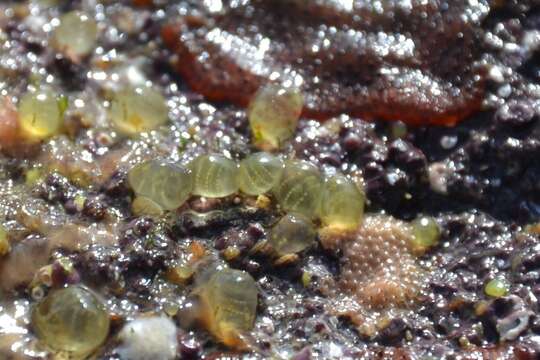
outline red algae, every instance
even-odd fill
[[[162,31],[164,42],[177,54],[176,69],[193,90],[214,101],[227,101],[246,107],[254,93],[264,84],[274,81],[299,87],[305,96],[304,116],[321,120],[343,113],[372,120],[402,120],[410,124],[429,124],[452,125],[480,109],[483,93],[483,75],[477,64],[482,51],[479,46],[479,24],[489,8],[482,1],[474,4],[462,0],[449,3],[435,1],[387,2],[383,5],[365,1],[345,2],[326,1],[306,2],[283,0],[270,2],[253,0],[225,5],[218,11],[204,11],[198,16],[181,17],[176,23],[165,26]]]

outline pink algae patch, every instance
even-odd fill
[[[409,224],[386,215],[370,215],[365,218],[363,223],[357,232],[342,237],[338,240],[330,241],[323,239],[323,245],[342,251],[341,266],[341,273],[337,283],[338,291],[334,295],[336,299],[336,307],[332,310],[338,314],[347,316],[365,335],[372,335],[391,318],[394,314],[411,309],[420,298],[425,284],[426,272],[418,264],[411,252],[410,245],[413,235]]]

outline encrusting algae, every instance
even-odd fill
[[[417,263],[412,253],[413,234],[412,227],[407,223],[386,215],[370,215],[365,217],[362,224],[354,234],[347,234],[340,238],[322,238],[322,245],[328,248],[342,251],[341,264],[341,274],[337,284],[339,289],[335,294],[337,301],[335,312],[339,314],[348,316],[354,324],[358,326],[360,332],[368,335],[372,335],[383,317],[391,314],[393,310],[406,309],[412,307],[423,291],[425,272]]]

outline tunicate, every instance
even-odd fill
[[[319,213],[320,218],[323,224],[331,228],[342,230],[355,230],[359,225],[362,219],[364,211],[364,206],[365,198],[363,193],[354,182],[342,175],[337,174],[326,179],[323,184],[322,188]]]
[[[20,129],[23,136],[30,140],[42,140],[58,134],[63,124],[63,115],[59,100],[51,91],[45,90],[39,90],[35,92],[29,92],[22,97],[18,106]]]
[[[245,193],[251,195],[258,195],[266,193],[279,183],[283,174],[284,166],[283,162],[280,158],[267,153],[261,152],[253,154],[242,160],[239,167],[238,182],[240,190]]]
[[[284,174],[281,182],[272,190],[279,204],[284,210],[299,213],[311,218],[315,217],[319,203],[321,192],[321,176],[319,170],[313,165],[307,162],[298,160],[290,160],[286,163]]]
[[[255,146],[262,149],[274,149],[278,148],[287,140],[291,138],[296,129],[303,105],[303,98],[301,94],[298,90],[291,88],[284,88],[278,85],[272,84],[268,84],[263,87],[256,93],[247,110],[252,133]]]
[[[97,25],[94,19],[93,19],[86,14],[78,11],[74,11],[67,13],[60,18],[60,25],[54,30],[52,42],[55,48],[60,51],[73,58],[83,56],[88,54],[94,49],[97,39]]]
[[[431,217],[427,216],[421,216],[416,219],[412,222],[413,230],[413,247],[420,249],[426,249],[434,246],[438,243],[440,236],[440,230],[439,226],[435,220]]]
[[[231,269],[223,269],[215,272],[202,286],[199,290],[199,296],[203,305],[204,312],[202,320],[209,331],[224,344],[230,347],[237,348],[243,348],[245,345],[242,339],[242,334],[249,331],[253,328],[256,314],[258,290],[254,280],[249,274],[243,271]]]
[[[108,314],[100,300],[87,288],[80,286],[69,286],[69,287],[53,291],[46,296],[35,308],[32,315],[32,324],[38,338],[54,350],[64,351],[79,354],[88,354],[102,344],[108,335],[110,322]]]
[[[307,218],[299,214],[287,214],[270,230],[269,237],[269,243],[278,255],[284,255],[297,253],[307,248],[315,243],[316,233],[312,222]]]
[[[238,191],[237,177],[238,167],[234,161],[222,155],[214,154],[201,155],[192,161],[190,167],[193,172],[194,178],[194,185],[193,194],[211,198],[216,198],[228,196]]]
[[[112,122],[118,131],[126,135],[134,135],[152,130],[164,124],[168,119],[168,110],[165,99],[159,92],[149,87],[138,87],[136,88],[126,88],[114,94],[109,114]]]
[[[494,278],[487,283],[484,290],[486,294],[487,295],[493,297],[500,297],[505,296],[508,292],[509,285],[508,284],[504,279],[500,278]]]
[[[136,194],[147,198],[159,205],[163,210],[172,210],[177,208],[183,204],[188,198],[193,188],[193,178],[190,170],[179,165],[156,160],[151,160],[136,166],[129,171],[128,176],[128,181],[131,187]]]

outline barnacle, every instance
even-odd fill
[[[213,198],[225,197],[234,193],[238,190],[237,178],[238,166],[233,160],[229,159],[222,155],[216,154],[201,155],[195,159],[190,163],[190,167],[193,172],[194,178],[194,183],[193,194],[206,197]]]
[[[256,313],[258,290],[253,278],[246,272],[229,268],[217,270],[210,275],[207,281],[204,281],[196,291],[202,303],[202,321],[205,327],[220,341],[227,346],[239,349],[243,349],[246,345],[243,339],[243,334],[253,329]]]
[[[278,157],[268,153],[260,152],[249,156],[240,162],[238,176],[238,184],[241,191],[250,195],[260,195],[269,191],[278,184],[282,177],[284,166],[283,161]]]
[[[63,115],[62,108],[57,97],[53,92],[46,90],[41,90],[34,92],[29,92],[22,97],[18,106],[19,118],[19,124],[22,135],[29,140],[40,140],[45,139],[57,134],[60,130],[63,124]]]
[[[282,143],[292,137],[296,129],[303,105],[303,99],[301,94],[297,89],[291,88],[284,88],[278,85],[272,84],[268,84],[260,89],[255,95],[247,110],[250,125],[255,146],[261,149],[278,149]]]
[[[424,282],[424,272],[417,264],[411,253],[410,245],[413,236],[411,226],[404,222],[385,215],[371,215],[366,217],[358,230],[355,234],[333,243],[343,251],[341,274],[338,285],[345,296],[352,300],[353,306],[345,305],[340,311],[347,314],[359,327],[364,326],[372,319],[377,319],[383,314],[388,314],[389,310],[410,307],[418,298],[422,291]]]
[[[191,171],[177,164],[168,163],[157,160],[151,160],[136,166],[129,171],[128,176],[129,183],[134,192],[139,196],[147,198],[158,205],[165,210],[172,210],[177,208],[183,204],[188,198],[193,188],[193,181]],[[146,205],[152,205],[142,200],[138,200],[139,209],[144,209]]]
[[[311,220],[299,214],[289,213],[279,220],[272,228],[269,234],[269,243],[274,251],[279,255],[284,255],[297,253],[314,244],[316,237],[316,232],[312,223]]]
[[[322,187],[319,212],[319,216],[322,223],[327,227],[338,230],[355,230],[359,225],[362,219],[364,211],[365,196],[355,183],[341,174],[335,174],[325,180]]]
[[[311,218],[315,217],[318,209],[321,185],[321,175],[317,167],[308,162],[299,160],[290,160],[286,162],[285,169],[282,180],[273,190],[273,192],[280,206],[287,211],[299,213]]]
[[[101,302],[89,289],[79,286],[70,286],[52,292],[35,307],[32,316],[32,324],[38,338],[49,347],[55,350],[69,352],[75,354],[86,354],[92,351],[102,344],[109,332],[109,317]]]
[[[159,92],[149,87],[138,87],[136,88],[125,88],[115,93],[113,97],[109,114],[111,121],[118,131],[126,135],[135,135],[142,132],[150,131],[164,124],[168,119],[168,110],[165,99]]]
[[[54,47],[72,58],[77,59],[78,57],[86,55],[94,49],[97,38],[97,25],[94,19],[93,19],[84,13],[76,11],[68,12],[60,18],[60,24],[54,31],[52,41]]]

